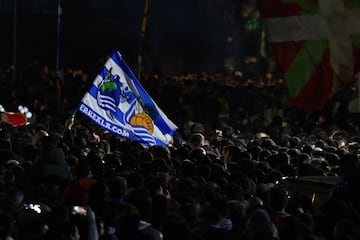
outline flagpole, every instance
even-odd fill
[[[56,69],[58,72],[58,76],[59,74],[60,76],[59,71],[62,71],[62,32],[63,32],[62,25],[62,6],[61,1],[58,1],[57,18],[57,44],[56,63]],[[61,76],[58,77],[62,78],[63,77]],[[60,79],[62,80],[64,79]]]
[[[142,21],[141,30],[140,43],[138,59],[138,80],[140,81],[142,75],[144,60],[144,49],[146,33],[149,25],[149,18],[150,10],[151,0],[145,0],[144,15]]]
[[[62,15],[62,7],[61,0],[58,1],[57,16],[57,42],[56,63],[56,71],[58,76],[57,87],[58,91],[57,98],[57,104],[58,112],[62,112],[63,108],[63,89],[64,83],[63,62],[62,53],[63,45],[63,36]]]
[[[358,111],[360,114],[360,72],[358,72],[356,76],[357,77],[357,81],[358,87],[357,85],[358,89]]]
[[[12,75],[13,73],[12,80],[15,81],[16,81],[17,61],[17,56],[16,58],[17,52],[17,0],[14,0],[13,24],[13,70]]]

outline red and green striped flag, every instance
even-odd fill
[[[276,60],[284,75],[284,79],[295,108],[311,111],[321,110],[326,103],[334,93],[347,85],[360,70],[360,0],[257,0],[260,13],[268,32],[268,38]]]

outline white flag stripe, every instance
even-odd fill
[[[105,104],[99,103],[100,106],[111,110],[114,112],[116,111],[116,109],[110,106]]]
[[[100,98],[100,102],[102,105],[109,106],[111,108],[116,109],[116,106],[114,102],[109,102],[111,101],[105,100]]]
[[[99,99],[100,104],[102,104],[102,106],[108,106],[110,108],[114,109],[114,111],[116,111],[116,107],[117,107],[115,103],[112,101],[105,99],[100,96]]]
[[[312,40],[321,39],[327,39],[329,32],[328,24],[325,20],[323,16],[319,15],[303,15],[301,16],[277,17],[264,19],[265,24],[272,30],[268,32],[269,42],[276,42],[300,41],[314,39]],[[357,19],[360,15],[360,9],[350,9],[352,10],[347,10],[345,16],[347,24],[346,23],[344,27],[348,28],[350,24],[349,34],[360,34],[360,21],[353,21],[353,19]],[[284,31],[284,29],[291,29],[291,31]]]
[[[155,102],[155,104],[158,110],[161,117],[163,118],[166,123],[166,124],[170,126],[170,128],[177,128],[177,127],[173,122],[168,119],[168,118],[164,113],[156,104]]]
[[[136,110],[136,107],[135,107],[133,108],[132,108],[130,112],[128,112],[130,113],[126,115],[126,121],[129,122],[130,122],[131,117],[135,114]]]
[[[157,138],[161,141],[165,142],[169,142],[170,139],[172,139],[172,136],[168,134],[163,134],[160,130],[155,124],[154,127],[154,131],[153,135],[157,136]]]
[[[150,141],[154,144],[155,142],[154,138],[149,134],[148,130],[144,127],[137,126],[133,126],[135,134],[145,140]]]
[[[114,103],[114,102],[113,98],[103,95],[100,96],[100,97],[102,100]],[[116,106],[115,104],[114,106]]]
[[[111,106],[104,104],[100,102],[99,105],[102,107],[112,110],[114,112],[116,112],[116,108],[114,108]]]
[[[101,75],[97,75],[97,76],[93,82],[93,84],[95,87],[99,87],[98,86],[101,82],[103,79]]]
[[[102,116],[106,116],[107,112],[99,106],[97,104],[93,104],[97,101],[91,94],[87,93],[86,93],[82,101],[89,106],[91,106],[93,110],[94,111],[100,115]],[[131,127],[132,126],[126,125],[118,121],[116,121],[118,125],[119,125],[125,129],[130,132],[132,132]]]
[[[116,104],[112,101],[99,97],[101,103],[106,104],[104,105],[109,105],[111,107],[116,108]]]

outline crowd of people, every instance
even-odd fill
[[[34,116],[27,125],[15,127],[5,121],[0,123],[0,239],[79,239],[146,240],[151,239],[180,240],[261,240],[341,240],[360,239],[360,196],[357,189],[360,182],[359,162],[360,130],[351,118],[341,124],[334,119],[318,123],[318,115],[307,115],[293,110],[281,80],[268,75],[259,80],[245,78],[239,73],[230,77],[201,74],[176,76],[166,78],[155,76],[141,83],[169,117],[179,128],[169,146],[153,146],[148,148],[115,135],[101,128],[86,117],[73,112],[92,81],[84,72],[72,70],[65,77],[63,111],[59,113],[57,103],[56,76],[49,73],[48,69],[41,67],[34,71],[24,72],[23,81],[9,90],[11,82],[1,86],[1,99],[8,108],[20,103],[27,103]],[[291,192],[284,182],[285,178],[294,178],[307,176],[332,177],[337,179],[327,197],[318,205],[314,204],[315,189],[312,195],[302,192]]]

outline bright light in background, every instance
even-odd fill
[[[27,112],[25,115],[28,119],[32,118],[32,113],[31,112]]]
[[[19,112],[25,115],[27,119],[33,118],[31,117],[33,116],[32,112],[30,112],[28,107],[20,105],[18,107]]]
[[[19,112],[25,116],[27,120],[26,124],[29,124],[30,123],[30,119],[33,117],[33,113],[30,111],[28,107],[21,105],[19,105],[17,109],[18,109],[18,113]],[[4,113],[6,114],[7,112],[4,107],[4,106],[0,104],[0,113]],[[10,112],[10,114],[15,114],[11,112]]]
[[[38,204],[26,204],[24,205],[25,209],[29,209],[34,211],[39,214],[43,211],[41,211],[41,206]]]

